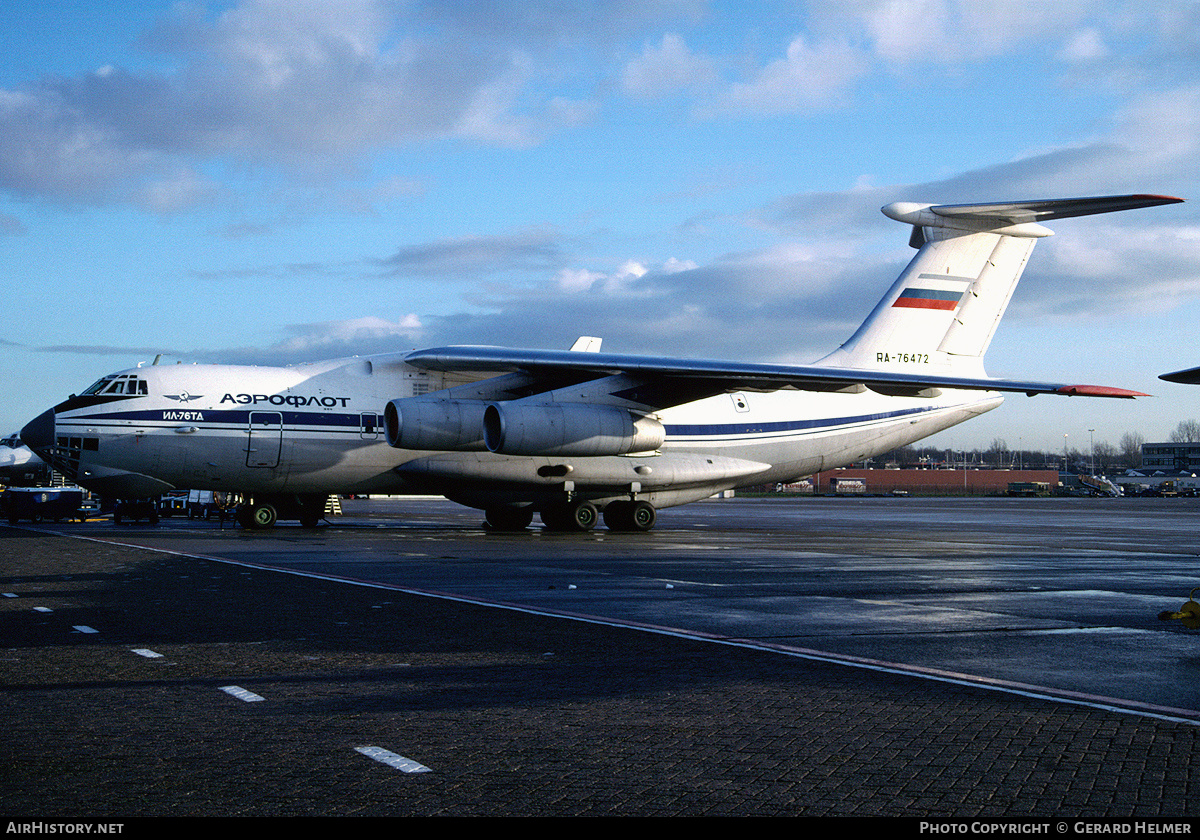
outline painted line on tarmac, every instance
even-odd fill
[[[406,773],[421,773],[432,772],[430,768],[423,765],[418,762],[377,746],[363,746],[354,748],[359,753]]]
[[[701,641],[753,650],[778,653],[796,658],[988,690],[1045,701],[1149,718],[1172,723],[1200,726],[1200,712],[1196,711],[998,679],[920,666],[853,656],[750,639],[733,637],[572,612],[551,610],[457,594],[399,586],[329,574],[308,572],[289,568],[123,542],[97,537],[50,531],[42,533],[177,556],[331,582],[335,582],[518,612],[535,616],[564,619],[622,629],[629,629],[696,641]]]
[[[236,685],[220,686],[220,690],[245,702],[257,702],[264,701],[265,698]]]

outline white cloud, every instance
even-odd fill
[[[164,73],[132,72],[112,63],[80,78],[53,77],[0,91],[0,191],[67,201],[102,202],[134,200],[158,210],[190,206],[200,194],[196,178],[188,189],[178,175],[213,160],[340,174],[353,170],[375,153],[423,140],[456,137],[509,147],[529,147],[560,127],[580,124],[594,115],[595,103],[541,90],[551,63],[521,48],[519,34],[491,41],[455,28],[454,12],[434,6],[414,10],[382,0],[329,3],[324,0],[245,0],[209,19],[198,7],[180,3],[145,39],[149,46],[176,62],[177,69]]]
[[[570,268],[564,268],[557,273],[553,281],[554,286],[566,293],[584,292],[592,288],[594,284],[604,278],[604,274],[586,269]]]
[[[853,82],[866,74],[870,68],[868,56],[845,40],[829,40],[811,44],[805,35],[796,37],[788,46],[785,57],[774,61],[763,67],[751,81],[734,83],[720,96],[717,110],[736,113],[786,113],[824,108],[842,99]]]
[[[167,176],[148,182],[134,192],[134,201],[139,206],[154,213],[171,213],[192,208],[210,201],[222,192],[222,187],[203,178],[191,168],[183,168]]]
[[[1000,54],[1023,42],[1064,32],[1090,10],[1082,0],[1061,0],[1051,3],[1038,0],[876,0],[872,2],[851,4],[826,4],[826,14],[836,18],[844,13],[858,18],[877,55],[888,63],[902,66],[928,61],[941,64],[978,60]]]
[[[424,343],[422,338],[425,328],[420,318],[414,314],[407,314],[394,323],[374,315],[351,319],[292,325],[285,327],[288,337],[266,348],[243,348],[215,351],[199,351],[189,354],[189,358],[198,358],[221,363],[262,364],[282,365],[355,355],[406,351]]]
[[[657,47],[648,44],[644,48],[642,54],[627,64],[621,78],[622,88],[628,94],[635,97],[654,98],[671,94],[684,90],[703,89],[713,84],[717,78],[714,62],[709,58],[692,53],[678,34],[666,33]]]
[[[1070,35],[1057,55],[1061,60],[1071,63],[1081,63],[1099,61],[1107,58],[1111,55],[1111,51],[1106,43],[1102,34],[1094,27],[1087,27]]]
[[[1149,92],[1133,99],[1117,113],[1114,138],[1131,150],[1130,163],[1146,176],[1158,179],[1168,175],[1175,177],[1192,169],[1200,153],[1200,86],[1193,82],[1191,86]]]
[[[1185,221],[1173,225],[1172,212],[1181,208],[1161,208],[1154,217],[1155,223],[1132,224],[1129,219],[1107,221],[1091,220],[1088,224],[1073,226],[1068,236],[1057,237],[1040,257],[1039,269],[1029,280],[1021,310],[1036,307],[1037,313],[1115,319],[1164,314],[1200,296],[1200,267],[1194,257],[1200,249],[1200,227]]]

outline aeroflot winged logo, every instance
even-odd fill
[[[905,289],[895,301],[892,307],[950,310],[955,309],[962,297],[963,292],[955,291],[910,287]]]
[[[186,403],[194,399],[202,399],[204,395],[192,395],[185,391],[178,395],[164,395],[166,398]]]

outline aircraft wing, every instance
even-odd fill
[[[1159,378],[1165,381],[1186,384],[1200,384],[1200,367],[1196,367],[1188,369],[1160,375]]]
[[[660,409],[709,395],[740,390],[860,391],[867,389],[894,395],[915,395],[938,388],[1094,397],[1129,398],[1149,395],[1134,391],[1105,386],[1051,382],[930,375],[825,366],[800,366],[588,352],[514,349],[484,346],[450,346],[416,351],[405,356],[405,363],[421,369],[446,372],[484,371],[495,374],[520,373],[532,381],[561,382],[565,376],[578,381],[621,375],[644,384],[637,389],[637,401]]]

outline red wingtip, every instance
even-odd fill
[[[1171,196],[1152,194],[1146,194],[1144,195],[1139,195],[1138,197],[1163,201],[1165,203],[1181,203],[1185,202],[1185,199],[1177,197]]]
[[[1085,385],[1071,385],[1057,388],[1056,393],[1072,396],[1084,396],[1118,398],[1130,398],[1151,396],[1150,394],[1107,386]]]

